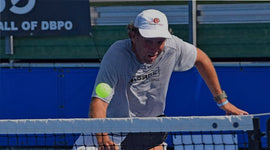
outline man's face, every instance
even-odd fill
[[[135,53],[139,62],[144,63],[150,64],[154,62],[161,52],[163,51],[165,43],[166,38],[145,38],[139,35],[135,35],[134,39],[132,39],[133,41],[134,46],[135,50]]]

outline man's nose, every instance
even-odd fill
[[[151,52],[155,52],[159,50],[159,45],[155,44],[153,44],[150,48]]]

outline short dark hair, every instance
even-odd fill
[[[135,27],[133,22],[132,21],[129,25],[128,23],[127,29],[129,37],[131,38],[131,34],[130,36],[131,32],[133,32],[137,35],[140,35],[139,30],[137,27]]]

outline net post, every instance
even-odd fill
[[[14,54],[14,49],[13,40],[13,36],[11,35],[9,36],[5,36],[5,54],[12,55]]]
[[[262,149],[261,144],[261,136],[260,123],[260,119],[258,118],[253,118],[253,122],[254,130],[247,131],[248,135],[248,150],[260,150]]]
[[[270,117],[267,121],[267,126],[266,124],[267,128],[266,126],[267,130],[267,144],[268,148],[266,149],[270,150]]]
[[[188,12],[189,20],[189,42],[195,46],[197,45],[197,0],[189,0],[188,5],[189,9],[188,11],[189,13]]]

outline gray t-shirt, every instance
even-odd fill
[[[164,49],[157,58],[155,62],[151,64],[141,64],[137,59],[132,49],[131,40],[129,39],[117,41],[112,45],[104,56],[97,76],[95,86],[99,83],[108,83],[112,88],[112,92],[110,96],[106,98],[102,98],[97,95],[93,89],[92,97],[97,97],[103,100],[109,104],[107,111],[107,117],[154,117],[164,113],[166,97],[170,78],[173,71],[175,69],[179,71],[185,71],[193,67],[197,56],[196,47],[182,40],[175,36],[172,36],[172,38],[165,41],[165,47]]]

